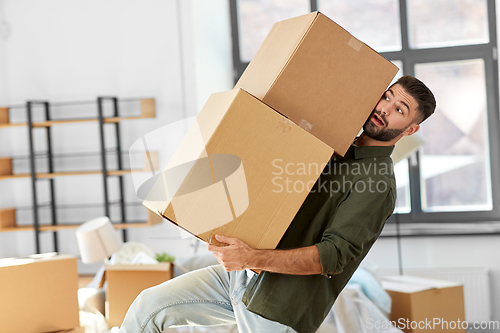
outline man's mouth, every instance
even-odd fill
[[[385,124],[383,120],[378,114],[374,113],[373,112],[372,118],[373,122],[378,125],[380,126],[384,126]]]

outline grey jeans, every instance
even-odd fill
[[[165,282],[157,286],[145,290],[138,296],[129,309],[119,332],[124,333],[162,332],[165,328],[183,326],[204,326],[237,324],[239,333],[294,333],[293,329],[280,323],[268,320],[247,310],[241,300],[246,289],[248,277],[245,271],[233,272],[226,272],[221,265],[216,265],[190,272]]]

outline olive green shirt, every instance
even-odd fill
[[[319,251],[322,273],[317,275],[288,275],[266,272],[253,276],[242,299],[248,310],[258,314],[265,318],[290,326],[300,333],[315,332],[324,320],[339,294],[381,233],[386,220],[390,217],[394,209],[396,200],[396,186],[392,161],[390,157],[394,147],[359,147],[352,145],[344,157],[333,157],[312,189],[278,245],[277,249],[289,249],[316,245]]]

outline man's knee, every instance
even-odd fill
[[[157,302],[155,302],[155,294],[158,298],[158,292],[155,292],[155,287],[150,287],[152,288],[145,289],[141,291],[132,304],[130,308],[135,310],[133,311],[139,311],[143,312],[145,310],[149,311],[153,311],[155,310],[150,307],[154,307]]]

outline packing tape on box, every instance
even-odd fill
[[[356,39],[357,38],[351,37],[348,43],[349,47],[350,46],[357,51],[359,51],[363,45],[363,43]]]
[[[283,119],[279,120],[278,125],[281,129],[283,133],[289,133],[294,123],[290,120],[287,118],[281,118]]]
[[[305,131],[310,132],[313,126],[312,124],[308,122],[304,119],[301,119],[298,125],[300,127],[305,130]]]

